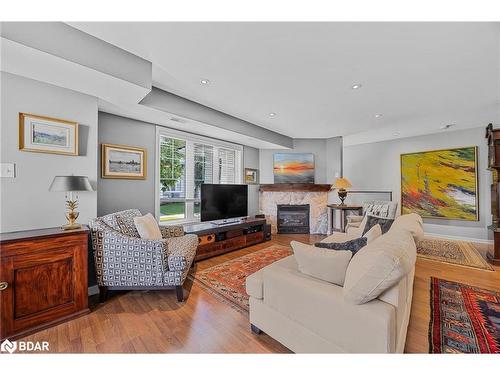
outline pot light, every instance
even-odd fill
[[[272,112],[270,114],[269,112],[269,117],[275,117],[276,115],[276,113]]]
[[[381,114],[375,114],[375,118],[380,118],[384,115]]]
[[[395,132],[394,131],[393,136],[396,137],[400,136],[400,132]]]
[[[203,79],[199,82],[202,82],[200,83],[206,85],[210,84],[210,81],[207,79]]]
[[[362,87],[362,85],[363,84],[357,83],[353,85],[352,84],[352,89],[358,89]]]
[[[445,125],[440,127],[440,129],[445,130],[449,129],[450,128],[456,124],[447,124]]]

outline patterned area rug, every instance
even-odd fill
[[[492,271],[494,270],[483,258],[470,242],[456,241],[433,238],[425,238],[417,245],[417,254],[419,257],[452,264]]]
[[[279,245],[272,245],[266,248],[220,264],[201,271],[197,271],[190,276],[198,282],[210,292],[216,296],[221,297],[224,302],[229,302],[230,305],[243,312],[248,312],[249,308],[248,302],[249,298],[245,290],[245,282],[247,277],[255,272],[276,261],[292,254],[292,251],[290,247]]]
[[[500,353],[500,293],[477,288],[467,285],[431,277],[431,317],[429,329],[429,347],[430,353]]]

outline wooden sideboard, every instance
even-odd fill
[[[88,276],[87,272],[88,242],[88,228],[66,231],[59,228],[48,228],[48,229],[14,232],[0,234],[0,340],[7,338],[18,338],[89,312],[88,305]]]

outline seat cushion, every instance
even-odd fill
[[[416,247],[410,232],[402,230],[395,230],[389,232],[370,243],[356,254],[351,261],[347,270],[344,285],[343,292],[345,300],[354,304],[362,304],[370,301],[376,298],[382,293],[397,283],[413,269],[416,257]]]
[[[290,244],[294,252],[294,255],[297,262],[299,271],[307,275],[335,284],[342,286],[344,282],[345,274],[347,267],[352,256],[353,252],[348,250],[333,250],[321,248],[301,243],[293,240]]]
[[[290,256],[272,264],[263,269],[262,277],[263,285],[264,303],[287,318],[297,323],[323,338],[335,344],[347,352],[387,352],[394,351],[395,345],[395,307],[382,301],[375,300],[363,305],[354,305],[345,303],[342,294],[342,287],[304,274],[299,271],[295,256]]]

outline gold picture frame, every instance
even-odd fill
[[[19,150],[23,151],[64,155],[74,156],[78,156],[78,124],[77,122],[26,113],[19,113]]]
[[[422,151],[402,154],[400,155],[401,195],[401,201],[400,208],[401,214],[412,212],[416,212],[422,217],[428,219],[465,221],[479,221],[479,188],[478,165],[478,146],[469,146],[444,149]],[[473,186],[474,205],[468,205],[474,207],[474,213],[466,212],[456,215],[456,213],[465,209],[459,207],[449,213],[441,212],[441,216],[433,215],[425,212],[421,212],[417,209],[412,209],[405,197],[410,194],[404,190],[408,188],[409,183],[405,181],[405,171],[404,158],[413,157],[418,155],[446,153],[455,153],[459,151],[466,152],[470,155],[466,158],[462,157],[462,162],[456,161],[449,163],[445,159],[451,155],[440,155],[436,161],[431,161],[434,163],[438,162],[444,165],[441,169],[439,165],[433,165],[428,169],[432,175],[427,177],[427,172],[423,170],[419,173],[421,178],[428,179],[426,184],[424,180],[424,195],[428,189],[432,198],[433,183],[432,178],[441,185],[448,180],[450,186],[457,190],[457,185],[450,180],[453,179],[452,173],[442,169],[455,165],[455,170],[460,164],[467,163],[471,165],[466,166],[462,166],[462,174],[470,173],[474,176],[461,176],[456,178],[463,184],[467,182]],[[440,170],[443,175],[436,179],[435,172]],[[441,186],[436,190],[442,193],[448,191]],[[464,191],[471,190],[464,187],[460,190]],[[433,197],[442,201],[442,197]],[[457,196],[456,191],[453,195]],[[426,164],[421,163],[423,167]],[[450,208],[445,206],[446,210]]]
[[[133,146],[110,144],[101,144],[101,177],[109,179],[146,179],[147,175],[147,149]]]
[[[244,173],[244,179],[246,184],[259,184],[259,171],[258,169],[250,168],[245,168]]]

